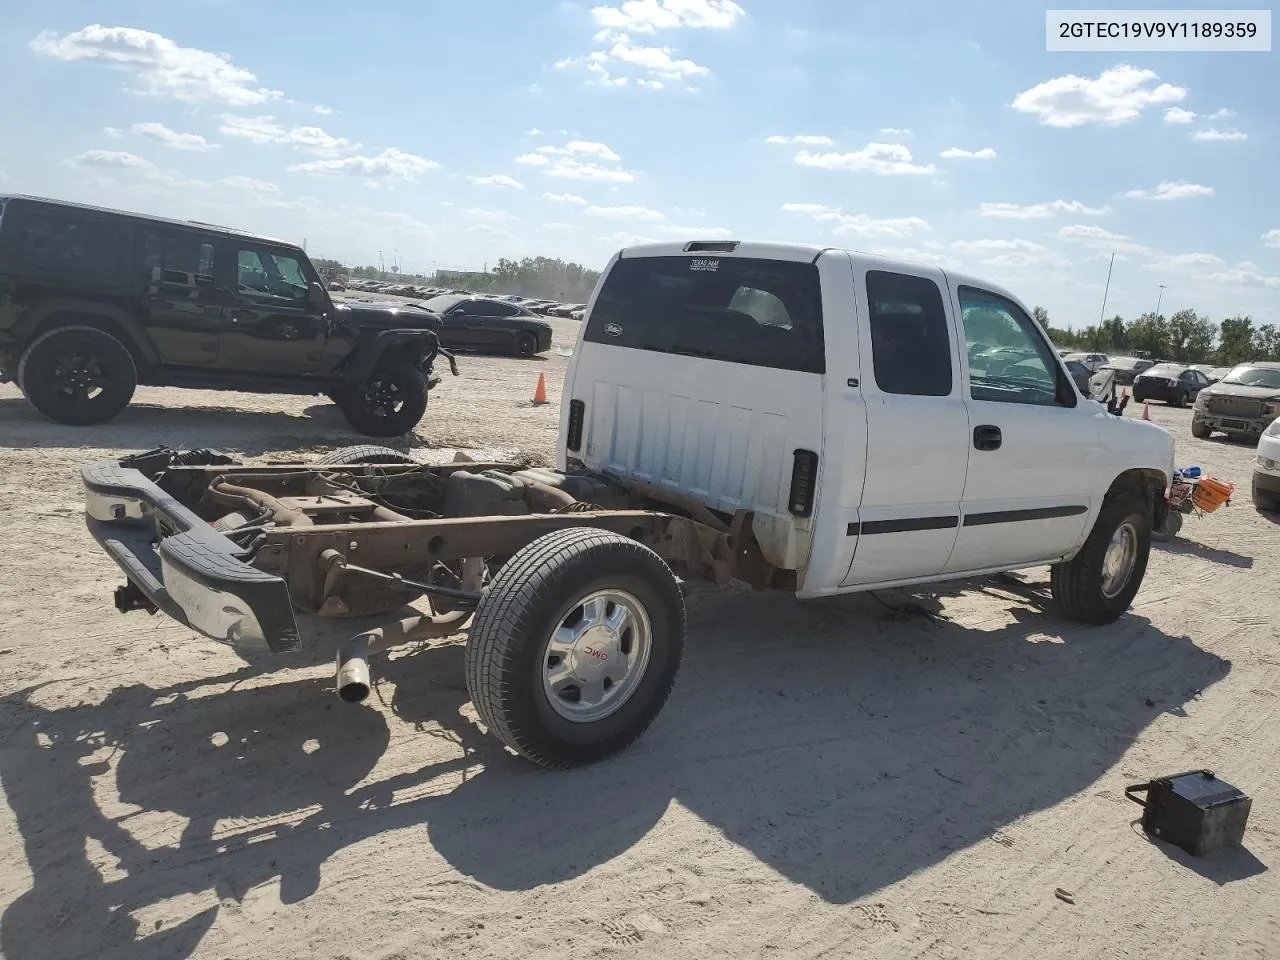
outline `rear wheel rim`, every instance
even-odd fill
[[[642,603],[632,594],[619,589],[605,589],[588,594],[569,608],[547,639],[541,661],[542,687],[548,703],[559,716],[573,723],[594,723],[613,715],[634,695],[646,673],[653,646],[653,631],[651,621]]]
[[[1136,565],[1138,549],[1138,536],[1136,528],[1131,521],[1126,520],[1117,527],[1109,542],[1103,558],[1101,581],[1101,591],[1104,597],[1110,600],[1120,595],[1129,584]]]
[[[361,392],[361,401],[366,411],[376,417],[389,418],[400,412],[404,408],[406,401],[403,390],[393,377],[385,374],[376,374],[366,382]]]
[[[92,353],[77,352],[56,357],[49,382],[56,396],[78,405],[91,403],[104,395],[113,384],[110,376],[104,369],[102,358]]]

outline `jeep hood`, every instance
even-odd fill
[[[386,329],[399,328],[423,328],[437,330],[441,327],[440,318],[435,314],[419,307],[392,303],[347,301],[335,305],[336,320],[353,327]]]

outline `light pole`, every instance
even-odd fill
[[[1162,301],[1163,291],[1166,287],[1163,283],[1159,285],[1159,292],[1156,312],[1155,313],[1156,318],[1160,316],[1160,309]]]

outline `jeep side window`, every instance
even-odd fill
[[[1057,368],[1047,345],[1036,329],[1032,320],[1016,304],[997,294],[967,286],[960,286],[958,292],[970,362],[970,396],[975,400],[1055,406],[1059,401]]]
[[[239,293],[253,297],[292,302],[305,302],[307,298],[307,280],[297,259],[281,253],[240,248],[237,258]]]
[[[120,230],[117,224],[99,222],[93,219],[29,212],[19,220],[21,227],[16,258],[20,267],[42,275],[100,283],[114,283],[117,278],[117,260],[120,243]]]
[[[881,391],[892,394],[941,397],[951,395],[953,383],[951,340],[943,299],[936,283],[926,278],[881,271],[867,271],[866,287],[869,306],[873,364],[875,382]]]
[[[195,235],[186,233],[168,233],[152,230],[143,230],[139,237],[140,257],[144,271],[144,284],[151,285],[156,267],[161,271],[159,282],[207,290],[214,285],[214,244]]]

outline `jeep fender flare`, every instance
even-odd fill
[[[438,355],[444,354],[450,361],[453,372],[457,373],[452,357],[440,348],[437,334],[429,329],[389,329],[362,336],[339,369],[334,373],[346,383],[359,384],[365,380],[388,351],[411,357],[414,363],[426,369]]]
[[[40,302],[23,315],[15,330],[15,339],[19,345],[18,352],[24,350],[38,337],[60,325],[90,326],[110,334],[120,340],[133,356],[136,365],[140,368],[157,365],[161,360],[142,324],[127,310],[116,305],[72,298],[58,298]]]

